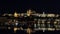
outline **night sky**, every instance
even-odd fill
[[[1,0],[0,1],[0,13],[14,13],[15,11],[20,12],[25,12],[29,9],[35,10],[37,12],[41,12],[41,14],[44,10],[45,13],[60,13],[60,2],[58,1],[52,0],[54,1],[50,0],[51,1],[47,0],[49,1],[44,0],[46,1],[41,0],[43,1],[39,0],[29,0],[31,1],[27,0],[3,0],[5,1]]]

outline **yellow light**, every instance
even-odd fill
[[[28,12],[27,10],[27,16],[30,16],[32,12],[31,11],[30,9]]]
[[[56,22],[55,20],[54,24],[58,23]]]
[[[27,28],[27,33],[30,34],[31,34],[32,30],[29,28]]]
[[[59,17],[58,13],[56,16],[57,17]]]
[[[48,28],[49,31],[54,31],[56,29],[52,28]]]
[[[30,14],[27,14],[27,16],[30,16]]]
[[[17,28],[14,28],[14,32],[18,31],[17,30]]]
[[[24,28],[20,27],[21,30],[24,30],[22,29]]]
[[[55,17],[55,14],[47,14],[47,17]]]
[[[14,17],[18,17],[18,15],[15,11],[14,16]]]

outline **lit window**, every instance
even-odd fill
[[[55,17],[55,15],[53,14],[48,14],[47,17]]]

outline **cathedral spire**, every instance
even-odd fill
[[[15,10],[14,17],[18,17],[18,14]]]
[[[27,12],[27,16],[30,16],[32,12],[33,11],[29,10]]]

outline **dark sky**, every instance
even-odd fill
[[[41,0],[43,1],[39,0],[33,0],[35,1],[31,0],[30,1],[28,0],[15,0],[17,1],[13,0],[4,0],[6,1],[1,0],[0,3],[0,13],[5,13],[3,12],[8,13],[12,13],[16,11],[19,12],[26,12],[26,10],[30,9],[34,10],[38,12],[43,12],[43,11],[47,13],[60,13],[59,10],[60,12],[60,2],[57,0],[58,1],[52,0],[48,1],[50,0],[46,1],[46,0],[45,1]]]

